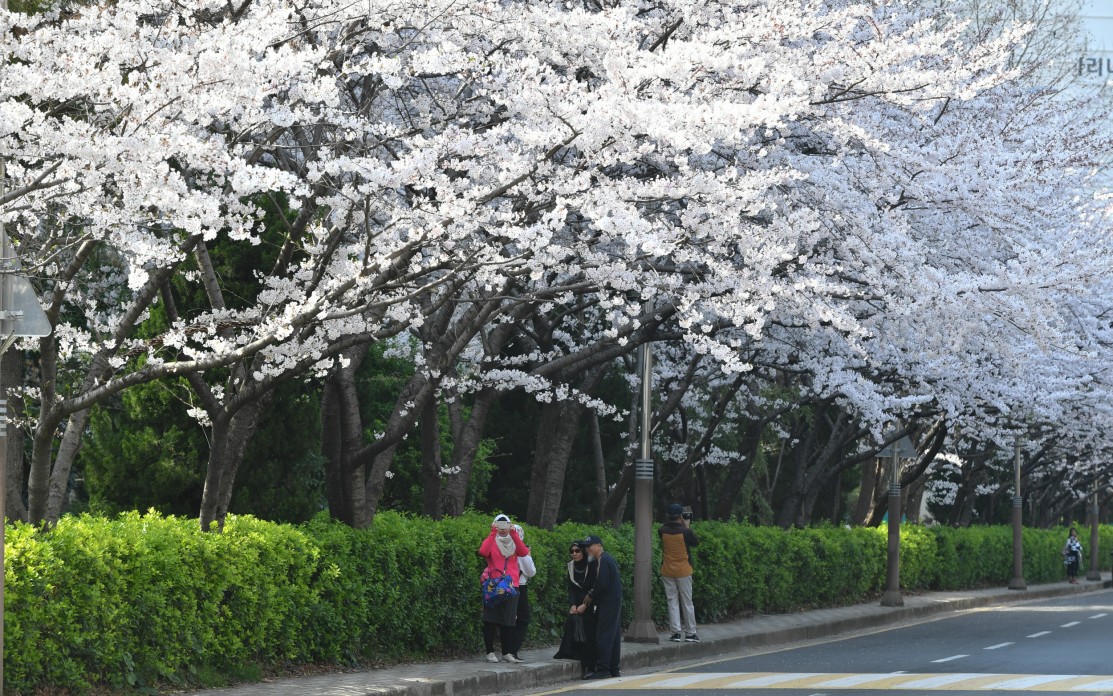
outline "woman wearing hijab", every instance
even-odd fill
[[[513,642],[512,647],[503,657],[506,662],[520,663],[519,651],[524,644],[531,613],[528,590],[528,580],[536,575],[537,570],[531,553],[518,558],[519,572],[519,592]],[[517,524],[512,524],[511,528],[524,543],[524,529]]]
[[[1063,554],[1068,576],[1068,582],[1072,584],[1078,584],[1077,575],[1081,564],[1082,554],[1082,544],[1078,538],[1076,529],[1072,526],[1069,530],[1068,538],[1063,548]]]
[[[581,608],[587,601],[588,593],[594,586],[598,571],[598,566],[581,541],[575,541],[570,544],[569,552],[570,560],[567,565],[567,577],[569,614],[565,624],[560,646],[553,659],[579,659],[585,675],[594,671],[596,658],[595,637],[596,620],[594,607]],[[581,623],[582,631],[577,631],[576,623]]]
[[[504,514],[498,514],[493,521],[490,534],[479,547],[478,554],[486,560],[486,567],[481,576],[482,581],[491,576],[509,575],[515,588],[520,587],[520,576],[519,557],[527,556],[529,552],[517,532],[512,529],[509,517]],[[487,662],[498,662],[499,658],[494,652],[494,639],[497,630],[504,655],[510,655],[515,648],[514,628],[517,620],[518,596],[513,596],[494,607],[483,606],[483,632]],[[517,662],[521,660],[516,659],[507,661]]]

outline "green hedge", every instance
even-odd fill
[[[489,530],[490,517],[473,514],[438,522],[381,512],[370,529],[353,530],[322,518],[301,526],[273,524],[250,517],[229,516],[223,534],[202,534],[194,520],[130,512],[117,518],[67,517],[46,533],[20,523],[6,528],[5,681],[11,694],[49,686],[82,690],[98,683],[119,686],[189,681],[209,686],[214,674],[237,671],[246,665],[318,662],[351,663],[480,652],[478,577],[482,564],[475,551]],[[694,553],[696,607],[703,622],[749,613],[851,604],[876,596],[885,583],[887,529],[819,527],[800,531],[703,521],[693,526],[703,541]],[[901,535],[901,580],[905,590],[954,589],[1007,584],[1012,571],[1012,537],[1010,527],[932,528],[905,525]],[[527,529],[526,536],[540,572],[529,584],[534,611],[529,638],[535,644],[555,644],[563,623],[567,542],[597,532],[625,573],[625,617],[632,616],[633,528],[606,529],[567,523],[552,531]],[[1025,579],[1032,585],[1064,578],[1060,550],[1066,530],[1025,530]],[[661,583],[653,581],[653,615],[660,624],[666,619]],[[1101,528],[1100,549],[1113,549],[1113,526]],[[654,538],[654,571],[660,565],[659,549]],[[1108,570],[1110,555],[1105,550],[1100,565]]]

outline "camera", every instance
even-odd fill
[[[690,507],[687,506],[683,508],[682,517],[685,520],[692,520],[693,514]]]

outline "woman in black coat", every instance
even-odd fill
[[[582,613],[577,609],[584,603],[588,593],[594,586],[598,571],[598,566],[579,540],[570,543],[570,553],[571,559],[567,565],[567,577],[569,614],[565,624],[559,651],[554,655],[554,659],[575,659],[580,661],[585,674],[594,671],[596,655],[595,638],[596,619],[594,606],[590,606]]]

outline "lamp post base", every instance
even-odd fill
[[[633,620],[629,626],[623,638],[625,642],[646,643],[659,643],[659,637],[655,626],[652,621],[646,620]]]
[[[1022,577],[1014,577],[1010,579],[1008,589],[1013,590],[1026,590],[1027,588],[1025,581]]]
[[[1102,579],[1099,571],[1095,570],[1090,570],[1086,576],[1086,580],[1091,581],[1099,581]]]
[[[899,590],[886,590],[883,595],[880,604],[886,607],[899,607],[904,605],[903,598]]]

